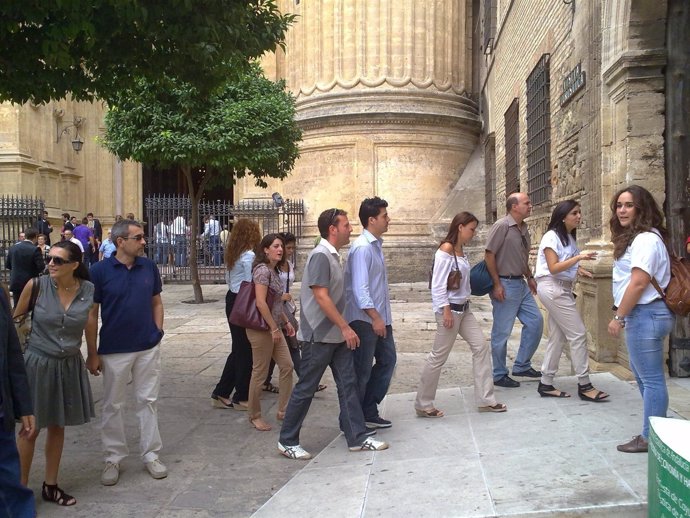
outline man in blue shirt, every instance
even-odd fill
[[[168,469],[157,457],[162,445],[158,428],[157,402],[160,385],[161,360],[159,344],[163,336],[164,311],[161,296],[161,279],[155,263],[144,256],[145,236],[142,225],[133,220],[125,219],[115,223],[110,233],[116,248],[116,254],[95,264],[89,272],[95,287],[91,321],[97,322],[99,310],[102,306],[102,324],[100,332],[100,343],[96,352],[96,324],[86,328],[88,353],[86,364],[93,376],[103,372],[103,399],[101,437],[106,455],[106,463],[101,479],[102,485],[115,485],[119,479],[119,462],[129,454],[126,440],[123,415],[126,387],[131,378],[134,389],[140,433],[140,447],[142,459],[150,475],[155,479],[166,478]]]
[[[381,237],[387,231],[390,220],[387,211],[388,202],[378,197],[364,199],[359,210],[359,218],[364,230],[351,246],[345,270],[346,304],[345,317],[360,339],[360,347],[354,351],[355,370],[358,380],[359,395],[367,427],[374,428],[389,428],[393,424],[379,415],[378,406],[386,395],[393,375],[396,363],[396,352],[392,329],[392,321],[387,271],[382,247],[383,241]]]
[[[106,239],[102,243],[99,248],[99,254],[100,252],[99,261],[110,257],[116,252],[116,247],[111,238],[111,231],[108,231]]]

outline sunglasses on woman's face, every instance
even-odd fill
[[[48,254],[47,259],[49,265],[51,262],[57,266],[60,266],[71,263],[72,261],[56,256],[49,255]]]

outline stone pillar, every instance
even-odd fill
[[[471,49],[468,40],[472,19],[466,0],[443,0],[432,2],[416,0],[366,2],[359,0],[309,0],[296,4],[293,0],[280,2],[281,9],[300,15],[288,34],[286,52],[265,59],[265,70],[284,78],[297,99],[297,117],[304,131],[301,155],[291,176],[281,183],[273,181],[266,192],[254,187],[250,178],[240,181],[237,189],[240,199],[264,197],[277,190],[286,198],[304,198],[306,210],[305,237],[317,236],[316,220],[320,212],[334,205],[346,209],[359,230],[357,212],[361,199],[377,195],[387,200],[392,221],[385,245],[392,280],[422,280],[433,246],[430,222],[457,183],[478,140],[479,126],[477,105],[467,94],[471,73]],[[476,185],[477,196],[483,198],[483,181]]]

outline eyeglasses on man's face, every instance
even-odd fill
[[[57,266],[60,266],[74,262],[57,256],[49,255],[47,257],[48,264],[52,263]]]
[[[143,234],[138,234],[134,236],[120,237],[123,239],[128,240],[132,240],[139,241],[145,239],[145,235]]]

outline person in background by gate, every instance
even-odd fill
[[[174,262],[175,266],[187,266],[187,225],[184,217],[180,214],[173,221],[170,227],[171,243],[174,250]]]
[[[663,214],[650,192],[636,184],[617,191],[611,202],[610,228],[614,249],[614,261],[612,277],[614,305],[614,315],[608,326],[609,333],[617,338],[624,328],[625,342],[628,350],[631,370],[635,376],[643,401],[643,420],[641,433],[628,442],[617,446],[618,451],[629,453],[648,452],[649,416],[666,417],[668,406],[668,394],[664,371],[664,339],[670,334],[674,321],[674,316],[651,282],[654,278],[662,290],[668,286],[671,276],[668,249],[668,234],[663,222]]]
[[[248,219],[241,219],[235,223],[234,227],[225,250],[226,282],[228,286],[225,311],[231,334],[231,352],[227,359],[220,379],[211,395],[213,407],[225,409],[247,410],[249,387],[252,365],[252,356],[251,345],[247,337],[245,328],[229,323],[229,317],[242,281],[250,282],[252,278],[252,266],[255,256],[255,250],[261,240],[260,228],[256,222]],[[234,394],[231,398],[234,389]]]
[[[9,287],[12,292],[15,307],[16,307],[23,289],[29,280],[41,274],[45,270],[45,265],[43,255],[36,245],[37,241],[37,230],[31,227],[24,231],[25,239],[13,245],[9,249],[6,261],[6,266],[10,271],[10,283]]]
[[[154,228],[154,241],[156,248],[155,256],[157,264],[162,265],[167,264],[168,258],[168,249],[170,241],[170,227],[165,220],[162,220],[156,224]]]
[[[220,229],[220,224],[215,218],[213,213],[205,218],[203,236],[207,241],[210,254],[211,263],[213,266],[217,266],[221,264]]]
[[[48,211],[43,211],[43,216],[39,217],[36,223],[36,227],[39,234],[43,234],[45,237],[45,245],[51,245],[50,235],[52,232],[53,228],[48,220]]]

